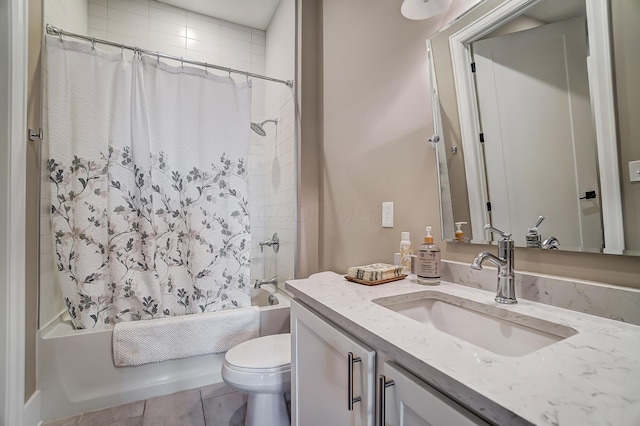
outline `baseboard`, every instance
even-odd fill
[[[42,396],[40,390],[36,390],[34,393],[24,405],[23,422],[23,426],[39,426],[41,423],[42,425],[41,418]]]

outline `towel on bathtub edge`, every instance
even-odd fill
[[[256,305],[250,307],[198,314],[137,321],[121,322],[115,325],[113,333],[113,354],[115,366],[131,366],[208,354],[225,352],[238,344],[259,336],[260,318],[260,310]]]

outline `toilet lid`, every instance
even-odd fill
[[[231,365],[243,368],[256,369],[270,369],[289,365],[291,362],[291,338],[289,333],[261,337],[244,342],[234,347],[227,352],[225,356],[226,362]]]

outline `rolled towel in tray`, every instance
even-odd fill
[[[215,312],[137,321],[121,322],[115,325],[113,333],[113,351],[115,366],[133,366],[200,355],[225,352],[238,344],[259,336],[260,316],[259,306],[252,306]]]

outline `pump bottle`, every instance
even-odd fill
[[[437,285],[440,283],[441,273],[441,251],[438,245],[433,243],[433,238],[431,235],[431,227],[427,226],[423,244],[419,247],[417,260],[418,264],[417,271],[416,271],[418,283],[429,285]]]
[[[402,232],[401,236],[400,249],[400,264],[402,267],[402,274],[407,275],[411,273],[411,263],[412,259],[411,256],[412,246],[411,248],[410,233],[408,232]]]
[[[455,222],[456,229],[455,232],[455,241],[458,242],[464,242],[464,231],[462,231],[461,226],[467,224],[467,222]]]

